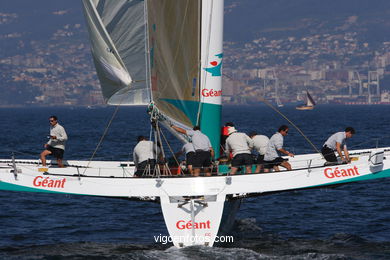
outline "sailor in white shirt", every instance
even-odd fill
[[[214,156],[214,151],[211,145],[211,143],[208,137],[200,131],[200,127],[196,126],[191,130],[186,130],[182,128],[172,125],[171,127],[176,131],[180,133],[184,134],[191,138],[192,142],[195,152],[195,156],[193,164],[194,170],[194,176],[199,176],[201,168],[205,168],[206,176],[211,176],[211,168],[212,162],[211,160]]]
[[[350,161],[349,153],[347,147],[346,143],[346,139],[350,138],[355,134],[355,130],[351,127],[347,127],[344,132],[338,132],[329,137],[323,146],[321,152],[327,162],[331,162],[333,163],[338,162],[337,158],[334,151],[335,151],[339,154],[340,158],[343,163],[349,163]],[[342,150],[344,151],[344,155],[343,157]]]
[[[292,169],[290,164],[288,163],[287,159],[283,159],[283,158],[279,156],[278,152],[282,153],[291,157],[294,157],[294,155],[283,148],[283,138],[287,135],[289,130],[288,126],[284,125],[283,125],[279,127],[278,132],[273,135],[270,139],[269,143],[268,144],[267,150],[264,156],[264,171],[267,172],[272,168],[276,171],[279,171],[279,165],[282,166],[288,170]]]
[[[148,141],[146,137],[142,136],[138,136],[137,139],[138,142],[133,151],[133,158],[137,171],[135,172],[135,176],[139,177],[145,174],[153,174],[156,164],[157,160],[157,154],[159,154],[160,150],[157,146],[157,150],[154,142],[150,141]]]
[[[263,168],[264,160],[264,156],[267,150],[269,139],[267,136],[263,135],[259,135],[255,132],[251,132],[253,133],[250,133],[249,137],[252,138],[254,144],[253,146],[253,150],[254,150],[258,153],[257,158],[255,164],[257,165],[256,168],[255,172],[258,173]]]
[[[253,146],[253,140],[248,136],[244,133],[239,132],[233,127],[229,127],[228,131],[229,135],[226,141],[226,147],[225,151],[228,156],[231,151],[233,156],[231,163],[231,170],[230,174],[233,175],[235,174],[240,166],[246,166],[246,173],[252,173],[252,169],[253,159],[251,154],[251,150]]]
[[[45,149],[40,155],[40,157],[43,166],[46,166],[46,157],[47,155],[51,155],[55,157],[57,159],[57,163],[60,168],[64,167],[62,160],[63,160],[63,156],[65,148],[65,144],[68,138],[65,130],[58,122],[58,120],[56,116],[52,116],[49,118],[50,126],[50,132],[49,141],[44,145]]]

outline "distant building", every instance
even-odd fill
[[[325,79],[328,80],[338,80],[344,82],[348,82],[350,79],[350,75],[349,71],[345,70],[335,70],[331,71],[327,71],[325,74]]]

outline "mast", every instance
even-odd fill
[[[223,22],[224,0],[210,0],[202,2],[201,45],[201,64],[202,68],[201,77],[201,84],[200,91],[201,103],[199,121],[201,131],[209,137],[215,151],[215,155],[219,155],[220,147],[221,106],[222,96],[222,82],[223,36]]]

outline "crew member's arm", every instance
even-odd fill
[[[254,142],[253,139],[246,135],[245,136],[249,149],[250,147],[250,150],[252,150],[254,146]]]
[[[61,142],[67,141],[68,138],[66,132],[64,128],[59,128],[59,130],[57,132],[57,136],[51,136],[52,139],[55,139]]]
[[[344,150],[343,148],[344,151],[345,159],[347,163],[350,163],[352,161],[350,159],[348,150],[346,145],[344,145]]]
[[[174,125],[172,125],[172,128],[176,131],[183,134],[187,134],[187,131],[185,129],[178,127]]]
[[[59,134],[59,136],[57,136],[57,139],[62,142],[67,141],[68,138],[66,132],[64,128],[61,128],[61,130]]]
[[[225,153],[228,158],[229,158],[230,154],[230,149],[229,142],[230,141],[226,140],[225,145]]]
[[[283,148],[279,148],[281,149],[278,149],[278,151],[288,156],[293,157],[294,157],[294,154],[289,152]]]
[[[138,167],[138,158],[135,151],[133,151],[133,160],[136,167],[137,169]]]
[[[215,154],[214,150],[211,146],[210,149],[211,157],[214,158]]]

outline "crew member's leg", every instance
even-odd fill
[[[239,154],[235,156],[234,156],[231,162],[231,168],[230,175],[235,175],[237,173],[239,166],[240,166],[244,163],[243,162],[241,159],[241,155]]]
[[[204,151],[206,152],[202,152],[203,160],[202,166],[204,167],[205,171],[205,176],[209,176],[213,175],[211,173],[211,164],[212,166],[211,157],[211,153],[208,151]]]
[[[193,166],[193,171],[192,175],[196,177],[198,177],[200,174],[200,168],[202,167],[201,152],[196,152],[194,157]]]
[[[291,169],[292,171],[292,168],[290,163],[286,161],[283,161],[280,165],[284,167],[285,168],[290,171]]]
[[[260,155],[260,153],[257,157],[256,162],[256,168],[255,173],[260,173],[260,172],[264,167],[263,168],[264,159],[264,155]]]
[[[46,157],[47,155],[51,155],[52,153],[52,152],[48,150],[44,150],[40,155],[41,163],[42,161],[42,166],[46,166]]]
[[[57,163],[60,168],[64,168],[63,162],[62,159],[58,158],[57,159]]]
[[[252,173],[252,168],[253,162],[254,164],[253,158],[251,154],[243,154],[244,164],[246,167],[246,173]]]
[[[134,174],[134,177],[142,177],[140,176],[144,175],[145,170],[148,165],[147,161],[148,160],[144,161],[138,164],[137,170]]]
[[[56,149],[56,150],[55,154],[52,154],[56,156],[57,160],[58,167],[62,168],[64,167],[63,162],[63,160],[64,150],[60,149]]]
[[[321,152],[327,162],[336,162],[338,161],[336,156],[333,150],[330,148],[326,146],[323,146],[321,150]]]
[[[192,175],[193,175],[193,167],[195,155],[195,152],[190,152],[186,154],[186,164],[188,172]]]

